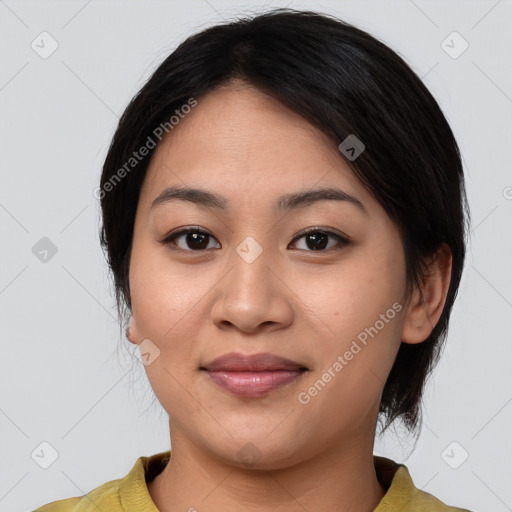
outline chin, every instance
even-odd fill
[[[274,470],[286,468],[304,460],[305,451],[291,432],[283,431],[279,433],[275,431],[270,434],[271,430],[257,431],[253,428],[249,436],[247,428],[238,434],[226,428],[233,436],[226,435],[223,442],[219,444],[219,438],[215,439],[216,443],[212,443],[212,438],[209,438],[206,448],[218,457],[222,459],[224,463],[241,468],[246,468],[250,470]]]

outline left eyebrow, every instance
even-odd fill
[[[363,213],[367,214],[367,211],[361,201],[341,189],[333,188],[325,188],[321,189],[317,189],[285,195],[280,197],[278,201],[278,208],[281,210],[288,210],[308,206],[317,202],[326,200],[333,201],[344,201],[358,208]]]
[[[341,189],[333,188],[323,188],[321,189],[316,189],[284,195],[278,198],[276,205],[276,209],[281,210],[290,210],[305,207],[321,201],[341,201],[346,202],[356,207],[361,212],[367,214],[367,211],[361,201]],[[203,189],[183,187],[175,185],[164,189],[160,195],[154,199],[151,205],[150,211],[160,205],[176,200],[188,201],[198,205],[206,207],[227,210],[228,200],[222,196]]]

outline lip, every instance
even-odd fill
[[[225,390],[239,397],[256,397],[263,396],[298,379],[304,373],[309,369],[297,362],[269,353],[263,353],[248,355],[237,353],[228,353],[213,360],[200,368],[207,373],[213,382]]]
[[[258,372],[280,370],[294,370],[307,369],[304,365],[295,361],[266,352],[253,354],[247,354],[232,352],[223,355],[203,365],[201,368],[210,371],[252,372]]]

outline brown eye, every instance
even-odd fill
[[[296,238],[294,241],[304,239],[305,245],[306,248],[300,248],[298,249],[309,251],[325,251],[337,246],[343,247],[350,242],[347,238],[329,231],[324,231],[316,229],[307,232]],[[335,238],[339,242],[329,245],[329,238]]]
[[[215,247],[210,247],[210,241],[214,240],[213,236],[206,232],[196,228],[188,228],[175,233],[174,233],[162,240],[162,243],[166,245],[174,245],[179,249],[191,252],[196,252]]]

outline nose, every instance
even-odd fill
[[[282,269],[276,260],[276,255],[264,250],[255,260],[244,259],[243,253],[233,253],[231,270],[218,284],[211,312],[212,322],[220,329],[237,329],[245,333],[251,334],[260,331],[270,332],[289,326],[293,320],[294,310],[292,306],[293,293],[283,278]]]

